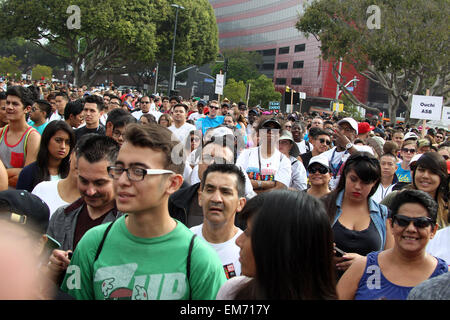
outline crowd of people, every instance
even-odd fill
[[[386,122],[376,117],[359,121],[334,113],[275,113],[228,99],[207,101],[194,97],[187,99],[147,94],[128,89],[123,92],[113,88],[25,85],[11,82],[6,85],[0,83],[0,212],[1,239],[2,255],[14,255],[7,247],[25,232],[33,235],[4,269],[15,276],[0,275],[8,285],[25,272],[29,273],[8,296],[6,286],[0,285],[0,299],[134,299],[138,300],[191,299],[197,300],[282,299],[449,299],[448,268],[450,261],[450,219],[449,214],[450,130]],[[39,281],[41,290],[25,291],[27,284],[35,288]],[[12,267],[22,261],[27,264],[19,268]]]

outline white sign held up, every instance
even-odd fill
[[[441,120],[441,116],[443,100],[443,97],[435,96],[414,95],[412,100],[410,117],[414,119],[431,120]]]
[[[221,74],[217,74],[216,77],[215,94],[218,94],[223,95],[224,81],[224,75]]]
[[[443,107],[442,116],[442,122],[444,122],[446,124],[450,125],[450,107]]]

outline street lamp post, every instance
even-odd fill
[[[178,11],[179,9],[183,9],[184,11],[184,7],[181,6],[176,4],[171,4],[171,6],[176,8],[176,16],[174,29],[174,33],[172,47],[171,58],[170,73],[170,77],[168,89],[168,94],[170,97],[170,91],[174,89],[174,68],[173,70],[174,58],[175,45],[176,37],[177,23],[178,17]]]

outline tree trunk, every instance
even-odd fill
[[[391,122],[395,127],[396,121],[396,115],[399,104],[399,101],[397,97],[396,97],[392,94],[388,94],[389,113],[390,124]]]

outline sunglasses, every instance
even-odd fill
[[[393,222],[395,222],[398,226],[402,227],[406,227],[409,226],[410,222],[412,221],[414,226],[417,228],[425,228],[431,225],[431,226],[435,223],[431,218],[427,217],[419,217],[413,218],[401,215],[395,215],[393,218]]]
[[[442,156],[445,160],[449,160],[450,157],[447,155],[442,155]]]
[[[217,106],[216,106],[210,106],[210,109],[216,109],[217,110],[221,108]]]
[[[319,142],[322,144],[326,143],[329,147],[331,145],[331,141],[326,139],[321,138],[320,140],[319,138]]]
[[[401,151],[407,153],[416,153],[416,150],[414,149],[402,148]]]
[[[314,173],[319,172],[321,174],[325,174],[329,172],[329,171],[326,167],[320,166],[316,167],[310,167],[308,168],[308,172],[311,174],[316,174]]]

